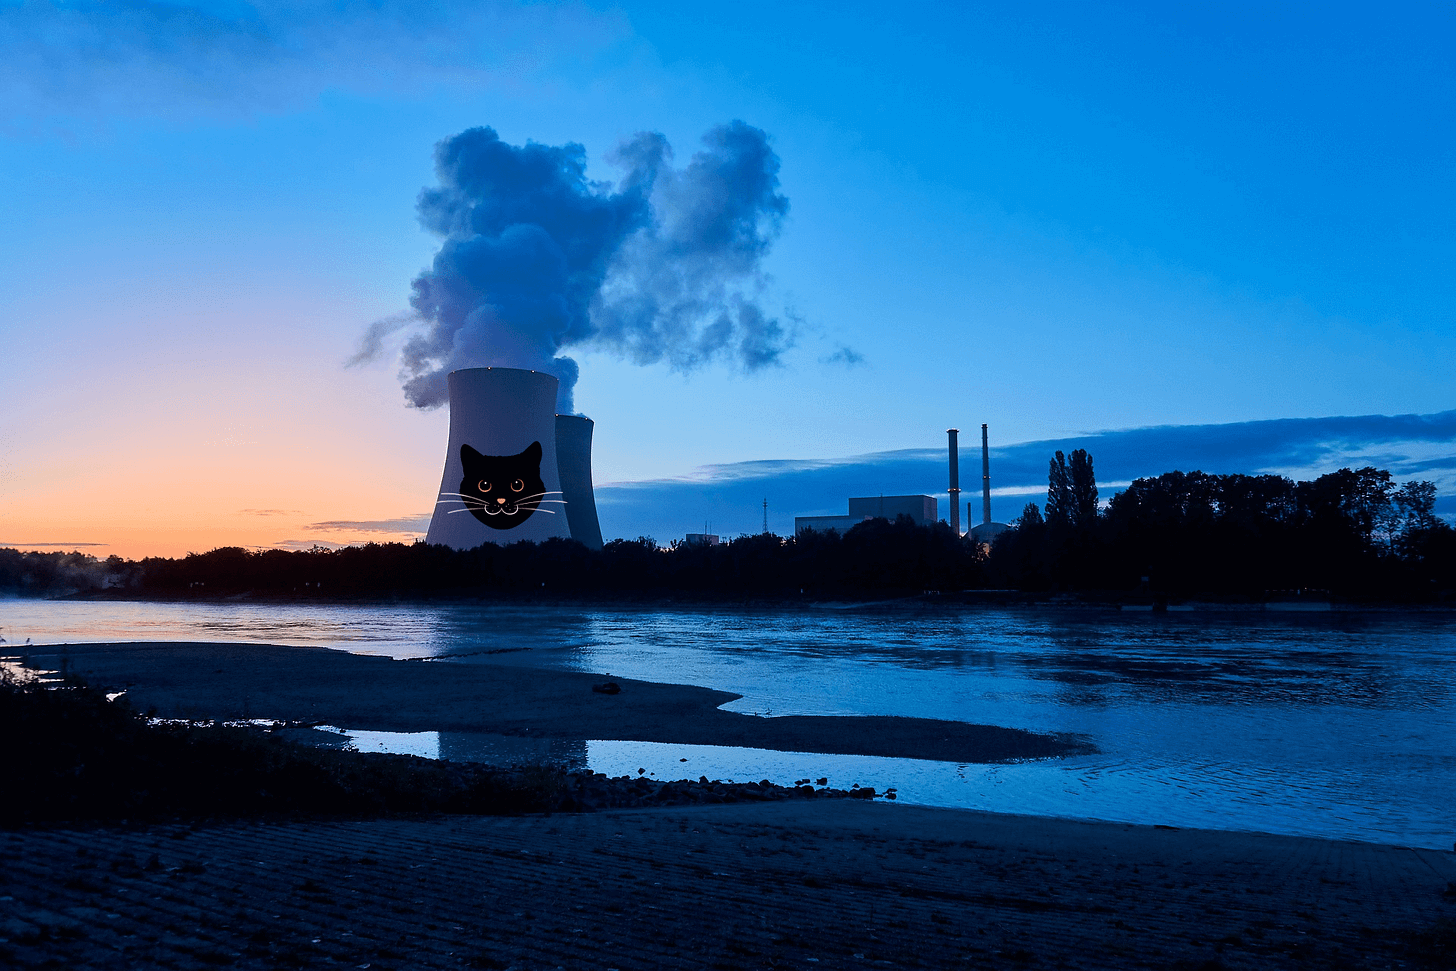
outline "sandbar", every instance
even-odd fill
[[[137,709],[170,718],[235,720],[248,718],[327,724],[353,730],[470,732],[547,738],[615,740],[732,746],[784,751],[912,758],[961,763],[983,763],[1081,754],[1095,750],[1086,739],[962,722],[891,716],[755,716],[720,709],[739,695],[706,687],[611,678],[621,689],[617,695],[593,692],[609,675],[490,664],[398,660],[325,648],[243,644],[163,642],[67,645],[33,649],[29,662],[38,668],[65,669],[98,687],[123,691]]]

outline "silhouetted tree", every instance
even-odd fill
[[[1047,524],[1036,503],[1028,503],[1009,529],[995,539],[987,567],[991,582],[998,586],[1008,586],[1031,591],[1047,589],[1051,583],[1049,564],[1050,548]]]
[[[1090,529],[1095,523],[1098,513],[1098,495],[1093,468],[1092,458],[1084,448],[1072,451],[1070,458],[1069,477],[1070,518],[1073,525],[1080,529]]]
[[[1058,449],[1049,464],[1048,490],[1045,513],[1045,522],[1054,530],[1068,525],[1073,521],[1071,477],[1064,454]]]

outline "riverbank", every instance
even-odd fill
[[[525,590],[484,597],[477,591],[381,596],[377,594],[323,595],[315,591],[251,591],[222,595],[190,591],[185,594],[102,589],[38,598],[70,602],[200,604],[223,606],[234,604],[264,604],[326,606],[419,606],[464,605],[519,606],[555,605],[587,610],[720,608],[819,610],[957,610],[980,607],[1037,610],[1245,612],[1279,612],[1314,610],[1381,613],[1456,614],[1456,602],[1449,598],[1369,599],[1330,596],[1328,591],[1269,591],[1265,597],[1201,594],[1155,597],[1137,591],[1083,591],[1056,593],[1048,591],[1007,589],[933,590],[889,596],[881,594],[829,597],[799,593],[760,595],[623,591],[606,598],[597,593],[573,594],[555,590]]]
[[[233,720],[256,719],[327,724],[353,730],[470,732],[542,738],[619,740],[746,747],[782,751],[883,756],[964,763],[980,763],[1081,754],[1095,750],[1084,738],[1036,733],[1013,728],[924,718],[877,716],[808,716],[762,717],[721,710],[719,706],[740,697],[729,692],[586,673],[493,665],[404,661],[319,648],[217,643],[68,644],[31,649],[31,666],[68,672],[99,688],[125,692],[133,707],[165,718]],[[609,680],[618,690],[601,691]]]
[[[1008,966],[1023,968],[1449,968],[1456,949],[1455,853],[1369,844],[978,813],[839,800],[506,818],[448,816],[355,822],[255,823],[0,832],[0,962],[11,966],[231,968],[318,966],[392,968],[813,968]]]

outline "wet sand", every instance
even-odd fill
[[[719,706],[740,696],[707,688],[610,678],[622,688],[615,696],[592,691],[609,676],[499,665],[394,660],[320,648],[194,643],[74,644],[34,650],[29,661],[39,668],[65,668],[99,687],[126,691],[134,707],[166,717],[201,719],[265,718],[322,723],[353,730],[478,732],[516,736],[723,745],[786,751],[885,756],[969,763],[1059,756],[1092,750],[1086,741],[1004,727],[915,718],[806,716],[761,717],[720,710]]]
[[[696,807],[511,818],[481,817],[0,832],[0,965],[21,968],[490,968],[635,969],[1096,968],[1323,968],[1450,967],[1456,899],[1444,892],[1456,875],[1456,853],[1301,838],[1184,830],[838,801]]]

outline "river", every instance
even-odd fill
[[[0,648],[14,655],[28,637],[36,645],[102,641],[203,640],[323,646],[367,654],[590,671],[626,678],[703,685],[744,695],[727,708],[754,714],[887,714],[941,718],[1087,736],[1100,752],[1076,758],[989,766],[586,739],[531,752],[517,740],[462,736],[395,736],[343,726],[357,747],[469,758],[541,757],[615,774],[792,781],[827,777],[834,786],[894,787],[902,802],[1048,815],[1343,838],[1448,849],[1456,831],[1456,618],[1453,614],[1339,611],[1320,613],[1233,612],[1123,613],[1114,610],[968,607],[753,608],[512,605],[203,604],[0,600]]]

